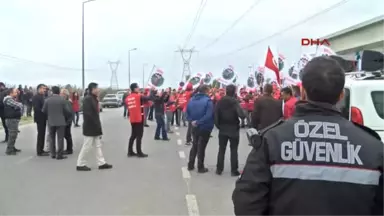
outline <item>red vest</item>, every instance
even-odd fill
[[[185,93],[186,103],[183,109],[183,112],[186,112],[187,106],[192,94],[192,92],[190,91],[186,91]]]
[[[127,105],[129,112],[129,118],[131,123],[139,123],[143,122],[143,115],[141,101],[141,95],[137,93],[131,93],[130,95],[126,97],[125,104]]]
[[[186,94],[184,93],[180,94],[179,93],[178,102],[179,106],[182,110],[184,108],[187,102],[186,98]]]
[[[248,103],[247,104],[247,110],[249,111],[253,111],[254,107],[254,101],[255,99],[254,98],[250,98]]]
[[[168,107],[171,112],[175,112],[176,108],[176,104],[174,103]],[[172,95],[172,97],[171,95],[169,101],[171,102],[175,102],[176,100],[175,96]]]

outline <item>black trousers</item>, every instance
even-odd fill
[[[50,126],[49,129],[50,137],[51,135],[50,150],[51,156],[55,156],[59,157],[63,156],[64,147],[64,143],[65,127],[67,126]],[[56,150],[56,133],[57,135],[57,153]]]
[[[8,141],[9,134],[8,131],[8,127],[6,125],[5,118],[3,117],[1,117],[2,124],[4,129],[5,135],[5,141]]]
[[[44,150],[45,143],[46,127],[46,121],[38,121],[40,122],[36,122],[37,128],[37,141],[36,148],[37,154],[41,154]]]
[[[136,141],[136,149],[138,154],[141,154],[142,152],[141,146],[144,128],[143,122],[139,123],[131,123],[131,132],[132,130],[131,136],[129,140],[128,149],[128,153],[133,153],[133,146],[135,139]]]
[[[179,126],[180,126],[180,122],[177,108],[172,114],[171,125],[174,125],[174,120],[176,120],[176,125]]]
[[[231,171],[233,172],[238,171],[238,151],[239,141],[239,137],[230,137],[226,135],[223,135],[219,134],[219,149],[217,159],[217,170],[219,171],[223,171],[224,167],[224,162],[226,149],[228,141],[230,142],[230,150],[231,154],[230,155],[231,167]]]
[[[148,116],[148,120],[153,120],[154,107],[152,106],[151,105]]]
[[[66,151],[72,152],[73,150],[73,142],[71,132],[71,128],[72,124],[70,124],[65,127],[64,138],[65,139],[67,144],[66,149]]]
[[[193,144],[191,150],[190,149],[188,168],[193,168],[195,164],[195,160],[197,155],[197,166],[198,170],[206,168],[204,166],[205,153],[206,147],[210,138],[210,136],[211,132],[202,130],[196,127],[192,127]]]
[[[26,106],[27,106],[27,110],[26,113],[27,117],[31,117],[32,115],[32,104],[31,103],[27,103]]]
[[[123,117],[125,117],[129,116],[128,109],[127,105],[125,104],[124,103],[124,108]]]

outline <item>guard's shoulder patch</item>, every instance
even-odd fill
[[[377,139],[381,141],[381,137],[380,136],[377,132],[370,128],[356,123],[354,121],[353,124],[366,132]]]
[[[274,128],[283,123],[284,123],[284,119],[280,118],[282,119],[280,119],[277,121],[273,123],[267,127],[261,130],[260,130],[259,134],[262,135],[263,135],[268,131],[273,128]]]

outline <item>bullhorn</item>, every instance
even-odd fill
[[[377,51],[365,50],[361,52],[361,66],[360,70],[365,71],[371,71],[369,72],[378,71],[382,71],[384,68],[384,54],[380,52]]]
[[[347,73],[349,72],[358,71],[365,71],[369,72],[382,71],[384,70],[384,54],[380,52],[376,51],[369,50],[365,50],[361,52],[360,51],[361,57],[361,59],[357,61],[355,60],[349,60],[342,58],[344,57],[336,56],[334,55],[330,57],[338,62]]]

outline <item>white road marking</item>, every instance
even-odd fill
[[[191,177],[190,173],[187,168],[188,167],[183,167],[181,168],[182,172],[182,175],[184,179],[190,179]]]
[[[177,139],[177,143],[178,145],[182,145],[182,140],[181,139]]]
[[[34,158],[34,156],[28,156],[30,157],[26,157],[19,160],[14,164],[18,165],[24,163]]]
[[[199,216],[199,210],[197,202],[196,196],[192,194],[187,194],[186,196],[186,200],[188,211],[189,216]]]
[[[178,136],[180,136],[180,132],[176,132],[174,133]]]
[[[179,155],[181,159],[182,157],[182,159],[186,158],[185,152],[183,151],[179,151]]]
[[[176,130],[177,130],[180,128],[178,127],[173,128]]]

